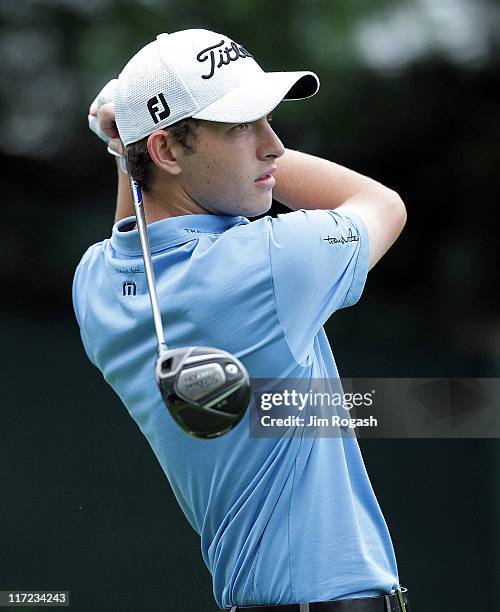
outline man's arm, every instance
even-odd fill
[[[341,211],[350,210],[360,217],[365,224],[369,235],[370,251],[369,269],[373,267],[393,244],[401,232],[406,222],[406,209],[401,199],[397,193],[374,180],[342,166],[321,158],[291,150],[287,150],[284,156],[279,160],[273,197],[292,210],[305,209],[337,209]],[[121,219],[135,214],[130,188],[128,176],[120,170],[120,166],[117,162],[118,186],[115,222]]]
[[[115,120],[114,105],[113,100],[117,82],[115,78],[106,84],[92,103],[89,109],[88,115],[89,127],[97,136],[107,144],[109,152],[115,156],[118,182],[117,187],[117,196],[114,222],[130,216],[134,216],[135,214],[129,179],[123,164],[124,147],[120,139]]]
[[[119,156],[115,157],[116,163],[118,183],[117,188],[117,196],[114,223],[124,218],[135,215],[135,211],[131,191],[129,177],[127,173],[123,171]],[[117,154],[124,155],[124,148],[119,138],[119,134],[115,122],[114,107],[113,103],[107,103],[99,108],[99,128],[112,139],[108,143],[108,147]]]
[[[276,184],[273,195],[277,200],[292,210],[305,209],[339,209],[353,212],[359,216],[367,227],[370,245],[370,259],[369,264],[370,270],[397,239],[406,222],[406,209],[398,194],[372,179],[327,160],[292,150],[287,150],[279,162],[279,167],[275,174]],[[123,149],[116,126],[114,114],[113,95],[116,80],[112,80],[103,89],[92,104],[89,113],[89,125],[99,136],[108,142],[108,146],[117,153],[123,153]],[[135,214],[127,175],[122,172],[117,162],[118,184],[115,221]]]
[[[278,169],[275,174],[276,184],[273,195],[275,199],[292,210],[305,209],[337,209],[355,212],[366,225],[369,237],[370,248],[369,269],[374,266],[395,241],[401,232],[406,222],[406,209],[399,195],[376,181],[333,162],[303,153],[287,149],[283,157],[279,160]],[[121,169],[117,159],[118,183],[115,222],[124,218],[135,214],[129,182],[129,177]],[[108,103],[99,107],[99,122],[101,129],[112,139],[108,145],[120,154],[123,150],[114,119],[114,105]]]
[[[126,217],[135,216],[135,212],[128,174],[124,173],[121,167],[119,158],[115,158],[116,162],[118,181],[116,207],[114,223]]]
[[[406,221],[406,209],[401,199],[397,193],[374,180],[330,161],[303,153],[287,149],[283,157],[278,160],[278,169],[275,174],[276,184],[273,194],[275,199],[292,210],[305,209],[337,209],[341,211],[351,211],[361,218],[367,228],[370,246],[369,268],[371,269],[387,251],[401,233]]]

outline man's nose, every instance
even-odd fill
[[[263,126],[261,136],[261,141],[258,148],[257,154],[260,160],[264,161],[270,158],[279,158],[285,153],[285,149],[281,141],[270,125],[267,123]]]

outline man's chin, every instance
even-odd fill
[[[251,206],[245,207],[242,206],[235,209],[229,206],[226,208],[217,203],[217,206],[212,206],[208,204],[203,204],[208,213],[229,216],[243,216],[249,218],[257,217],[264,214],[269,211],[272,205],[272,196],[270,193],[268,200],[264,202],[256,203]]]
[[[254,209],[243,215],[249,218],[257,217],[266,213],[269,211],[272,205],[272,198],[270,198],[268,202],[262,206],[263,207],[257,210]]]

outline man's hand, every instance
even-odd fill
[[[89,128],[102,140],[108,144],[108,152],[112,155],[119,158],[121,170],[126,173],[126,167],[124,155],[124,148],[119,136],[115,120],[114,105],[114,96],[117,84],[117,79],[111,79],[104,87],[92,103],[89,110],[88,118]]]
[[[89,128],[102,140],[108,144],[108,152],[116,157],[118,172],[118,182],[115,221],[131,216],[135,214],[130,188],[130,184],[128,179],[123,145],[119,135],[115,120],[114,103],[114,98],[118,79],[114,79],[107,83],[92,103],[89,110],[88,117]]]

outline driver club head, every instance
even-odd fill
[[[187,433],[197,438],[208,439],[220,436],[234,428],[243,417],[250,401],[251,389],[248,374],[243,364],[228,352],[210,347],[188,347],[186,348],[167,349],[160,354],[156,361],[155,376],[165,403],[176,423]]]

